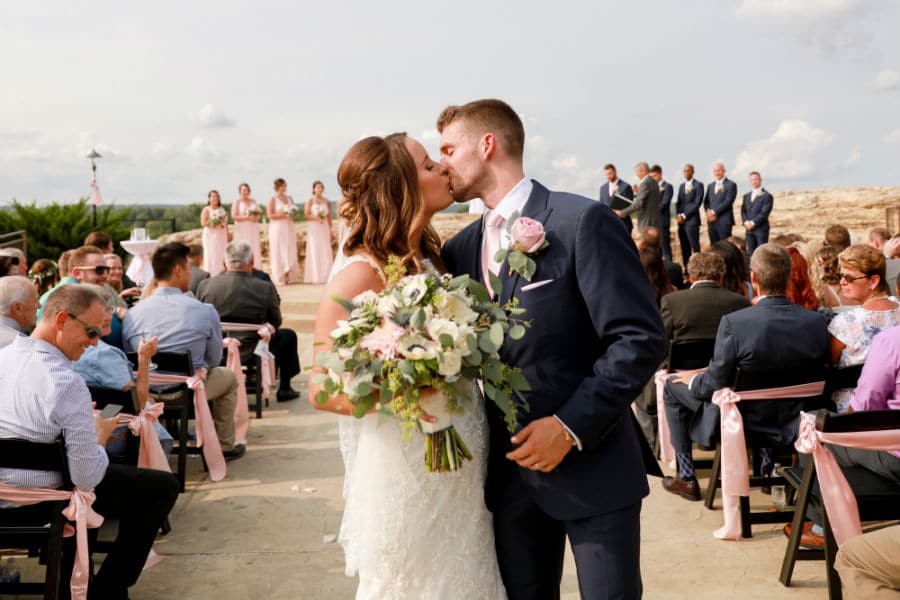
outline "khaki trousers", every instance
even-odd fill
[[[845,598],[872,600],[900,600],[900,525],[867,533],[845,542],[840,548],[835,561],[835,568],[840,576]]]
[[[208,399],[212,404],[212,414],[218,438],[224,452],[233,449],[235,438],[235,425],[234,418],[237,400],[237,392],[238,386],[236,378],[232,371],[224,367],[215,367],[208,370],[206,384],[206,392]]]

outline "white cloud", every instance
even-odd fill
[[[860,163],[863,157],[861,150],[857,147],[854,147],[850,154],[847,158],[843,163],[843,167],[850,167]]]
[[[420,136],[420,140],[424,142],[432,141],[436,141],[440,139],[440,133],[435,129],[426,129],[421,132]]]
[[[584,167],[576,155],[570,154],[556,157],[550,161],[550,176],[556,178],[550,187],[554,189],[564,190],[569,192],[580,193],[591,196],[593,191],[602,179],[603,171],[601,167]]]
[[[221,162],[223,157],[213,145],[202,137],[197,136],[193,138],[185,149],[185,154],[194,159],[203,162],[212,163]]]
[[[764,177],[771,179],[795,179],[811,175],[816,172],[821,150],[831,144],[833,136],[830,132],[820,129],[801,119],[783,119],[769,138],[750,142],[745,149],[737,156],[735,164],[735,177],[742,177],[755,170],[761,172]]]
[[[221,109],[211,104],[207,104],[195,113],[189,113],[189,120],[203,127],[214,128],[226,128],[235,126],[236,121],[230,117]]]
[[[865,47],[871,40],[866,31],[864,18],[870,9],[879,4],[885,4],[883,0],[742,0],[734,13],[739,17],[758,21],[765,27],[776,26],[786,30],[802,43],[812,46],[818,53],[829,54],[837,51]]]
[[[884,143],[889,144],[900,144],[900,127],[899,127],[887,133],[883,138]]]
[[[883,69],[878,73],[873,81],[872,86],[876,92],[886,92],[900,90],[900,72],[892,69]]]

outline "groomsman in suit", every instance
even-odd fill
[[[700,494],[692,457],[692,441],[711,447],[719,437],[719,409],[710,400],[716,390],[733,384],[737,369],[754,372],[778,369],[805,368],[823,366],[829,362],[829,336],[825,319],[820,314],[792,304],[785,295],[791,272],[791,260],[786,248],[769,243],[759,247],[751,258],[751,280],[757,300],[756,305],[721,316],[716,337],[714,354],[707,368],[683,373],[665,383],[664,402],[677,462],[677,477],[664,477],[663,488],[689,500],[700,500]],[[743,402],[740,407],[747,431],[764,432],[773,444],[788,445],[796,439],[803,399]],[[763,464],[762,472],[769,472],[772,464]]]
[[[510,600],[558,599],[567,537],[573,550],[582,598],[640,599],[642,592],[640,569],[640,513],[642,500],[649,492],[642,452],[642,439],[631,413],[630,405],[664,357],[663,327],[648,279],[639,262],[636,246],[610,209],[581,196],[551,190],[525,176],[523,167],[524,129],[516,112],[501,100],[482,100],[445,108],[438,120],[442,164],[447,168],[453,197],[458,203],[480,196],[490,211],[446,242],[441,253],[449,273],[466,274],[478,281],[493,281],[495,299],[502,304],[516,298],[533,323],[524,339],[505,343],[501,353],[504,362],[521,370],[533,388],[526,396],[530,409],[518,422],[523,428],[510,437],[500,409],[487,402],[490,444],[485,492],[486,506],[492,511],[499,568]],[[537,270],[531,283],[493,259],[497,250],[511,244],[505,226],[516,214],[540,223],[549,245],[534,255]]]
[[[632,189],[626,182],[622,181],[618,178],[616,167],[612,164],[606,164],[604,167],[607,183],[603,184],[600,189],[599,198],[600,203],[610,208],[613,195],[617,193],[632,201],[634,196]],[[632,221],[630,216],[621,217],[620,217],[628,232],[631,233],[633,226]]]
[[[761,186],[762,179],[760,173],[753,171],[749,176],[751,191],[743,195],[743,203],[741,211],[748,254],[752,255],[755,248],[768,242],[769,234],[769,225],[768,218],[773,206],[773,196]]]
[[[708,231],[711,244],[720,240],[724,240],[731,236],[734,223],[733,205],[737,196],[737,187],[735,183],[725,177],[725,168],[723,163],[715,162],[712,170],[715,180],[707,188],[703,206],[706,210]]]
[[[625,217],[635,214],[637,216],[639,232],[651,227],[659,229],[661,225],[661,220],[659,206],[660,194],[658,184],[649,176],[649,166],[645,161],[635,165],[634,171],[639,183],[633,185],[632,190],[635,194],[633,203],[628,207],[615,211],[618,216]]]
[[[672,261],[671,238],[670,233],[671,211],[671,203],[674,193],[674,189],[672,185],[664,180],[661,166],[657,165],[653,165],[650,169],[650,176],[658,183],[660,194],[660,215],[662,219],[660,228],[662,244],[662,253],[665,260]]]
[[[700,251],[699,233],[701,220],[700,215],[700,209],[703,203],[704,193],[704,187],[703,183],[694,179],[694,166],[686,163],[683,170],[685,181],[679,186],[676,204],[676,219],[678,226],[678,234],[684,267],[688,265],[691,254]]]

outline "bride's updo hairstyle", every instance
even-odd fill
[[[360,252],[367,254],[385,266],[391,254],[398,257],[409,273],[421,272],[422,268],[416,256],[418,250],[438,268],[442,268],[439,237],[433,227],[425,222],[427,217],[419,190],[416,166],[405,145],[406,133],[395,133],[383,138],[374,136],[365,138],[353,145],[345,156],[338,170],[337,179],[343,195],[338,212],[348,228],[343,250],[347,256]],[[424,229],[420,248],[413,248],[412,232]]]

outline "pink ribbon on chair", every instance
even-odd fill
[[[736,404],[741,401],[752,400],[766,400],[809,397],[821,394],[826,384],[822,381],[786,387],[751,390],[738,393],[727,387],[717,390],[712,397],[712,402],[720,408],[721,452],[721,473],[723,500],[724,525],[713,533],[714,537],[725,540],[739,540],[741,535],[740,526],[739,497],[749,495],[749,472],[742,416]]]
[[[220,481],[225,477],[227,470],[223,453],[216,433],[213,419],[209,407],[205,390],[204,380],[198,375],[190,376],[150,372],[148,376],[150,384],[165,384],[184,383],[194,391],[193,398],[197,425],[196,434],[196,445],[202,449],[212,481]]]
[[[249,417],[247,397],[244,374],[242,368],[239,350],[241,343],[235,338],[227,337],[223,339],[223,345],[227,350],[227,354],[226,367],[234,373],[238,385],[237,396],[237,405],[235,411],[236,443],[246,443],[249,424]]]
[[[656,389],[657,412],[660,459],[669,465],[670,468],[674,469],[676,465],[675,451],[671,441],[671,436],[664,403],[664,387],[667,380],[671,376],[677,375],[678,371],[671,373],[665,370],[660,370],[655,373],[654,378]]]
[[[87,596],[89,576],[89,553],[87,535],[87,528],[98,528],[104,521],[103,517],[91,508],[96,496],[93,491],[85,491],[77,488],[73,490],[61,490],[45,488],[26,488],[0,483],[0,499],[19,505],[29,505],[50,501],[69,500],[69,504],[63,511],[63,515],[69,520],[75,522],[75,530],[68,523],[63,533],[67,537],[76,534],[76,554],[70,584],[71,596],[73,600],[85,600]]]
[[[840,433],[827,433],[818,431],[815,426],[816,415],[802,412],[798,438],[794,444],[797,451],[806,454],[812,454],[825,508],[838,546],[862,533],[856,498],[842,471],[825,443],[877,451],[900,451],[900,431],[894,430]]]
[[[137,416],[131,417],[128,427],[134,435],[140,437],[140,443],[138,463],[138,467],[171,472],[168,462],[161,446],[155,424],[164,411],[164,405],[161,401],[141,410]]]
[[[224,331],[237,332],[256,332],[261,339],[254,351],[261,357],[261,367],[260,380],[262,387],[262,397],[268,399],[270,396],[270,389],[275,376],[275,364],[274,357],[268,349],[271,337],[275,332],[277,328],[268,323],[262,325],[254,324],[227,322],[222,322],[221,326]]]

